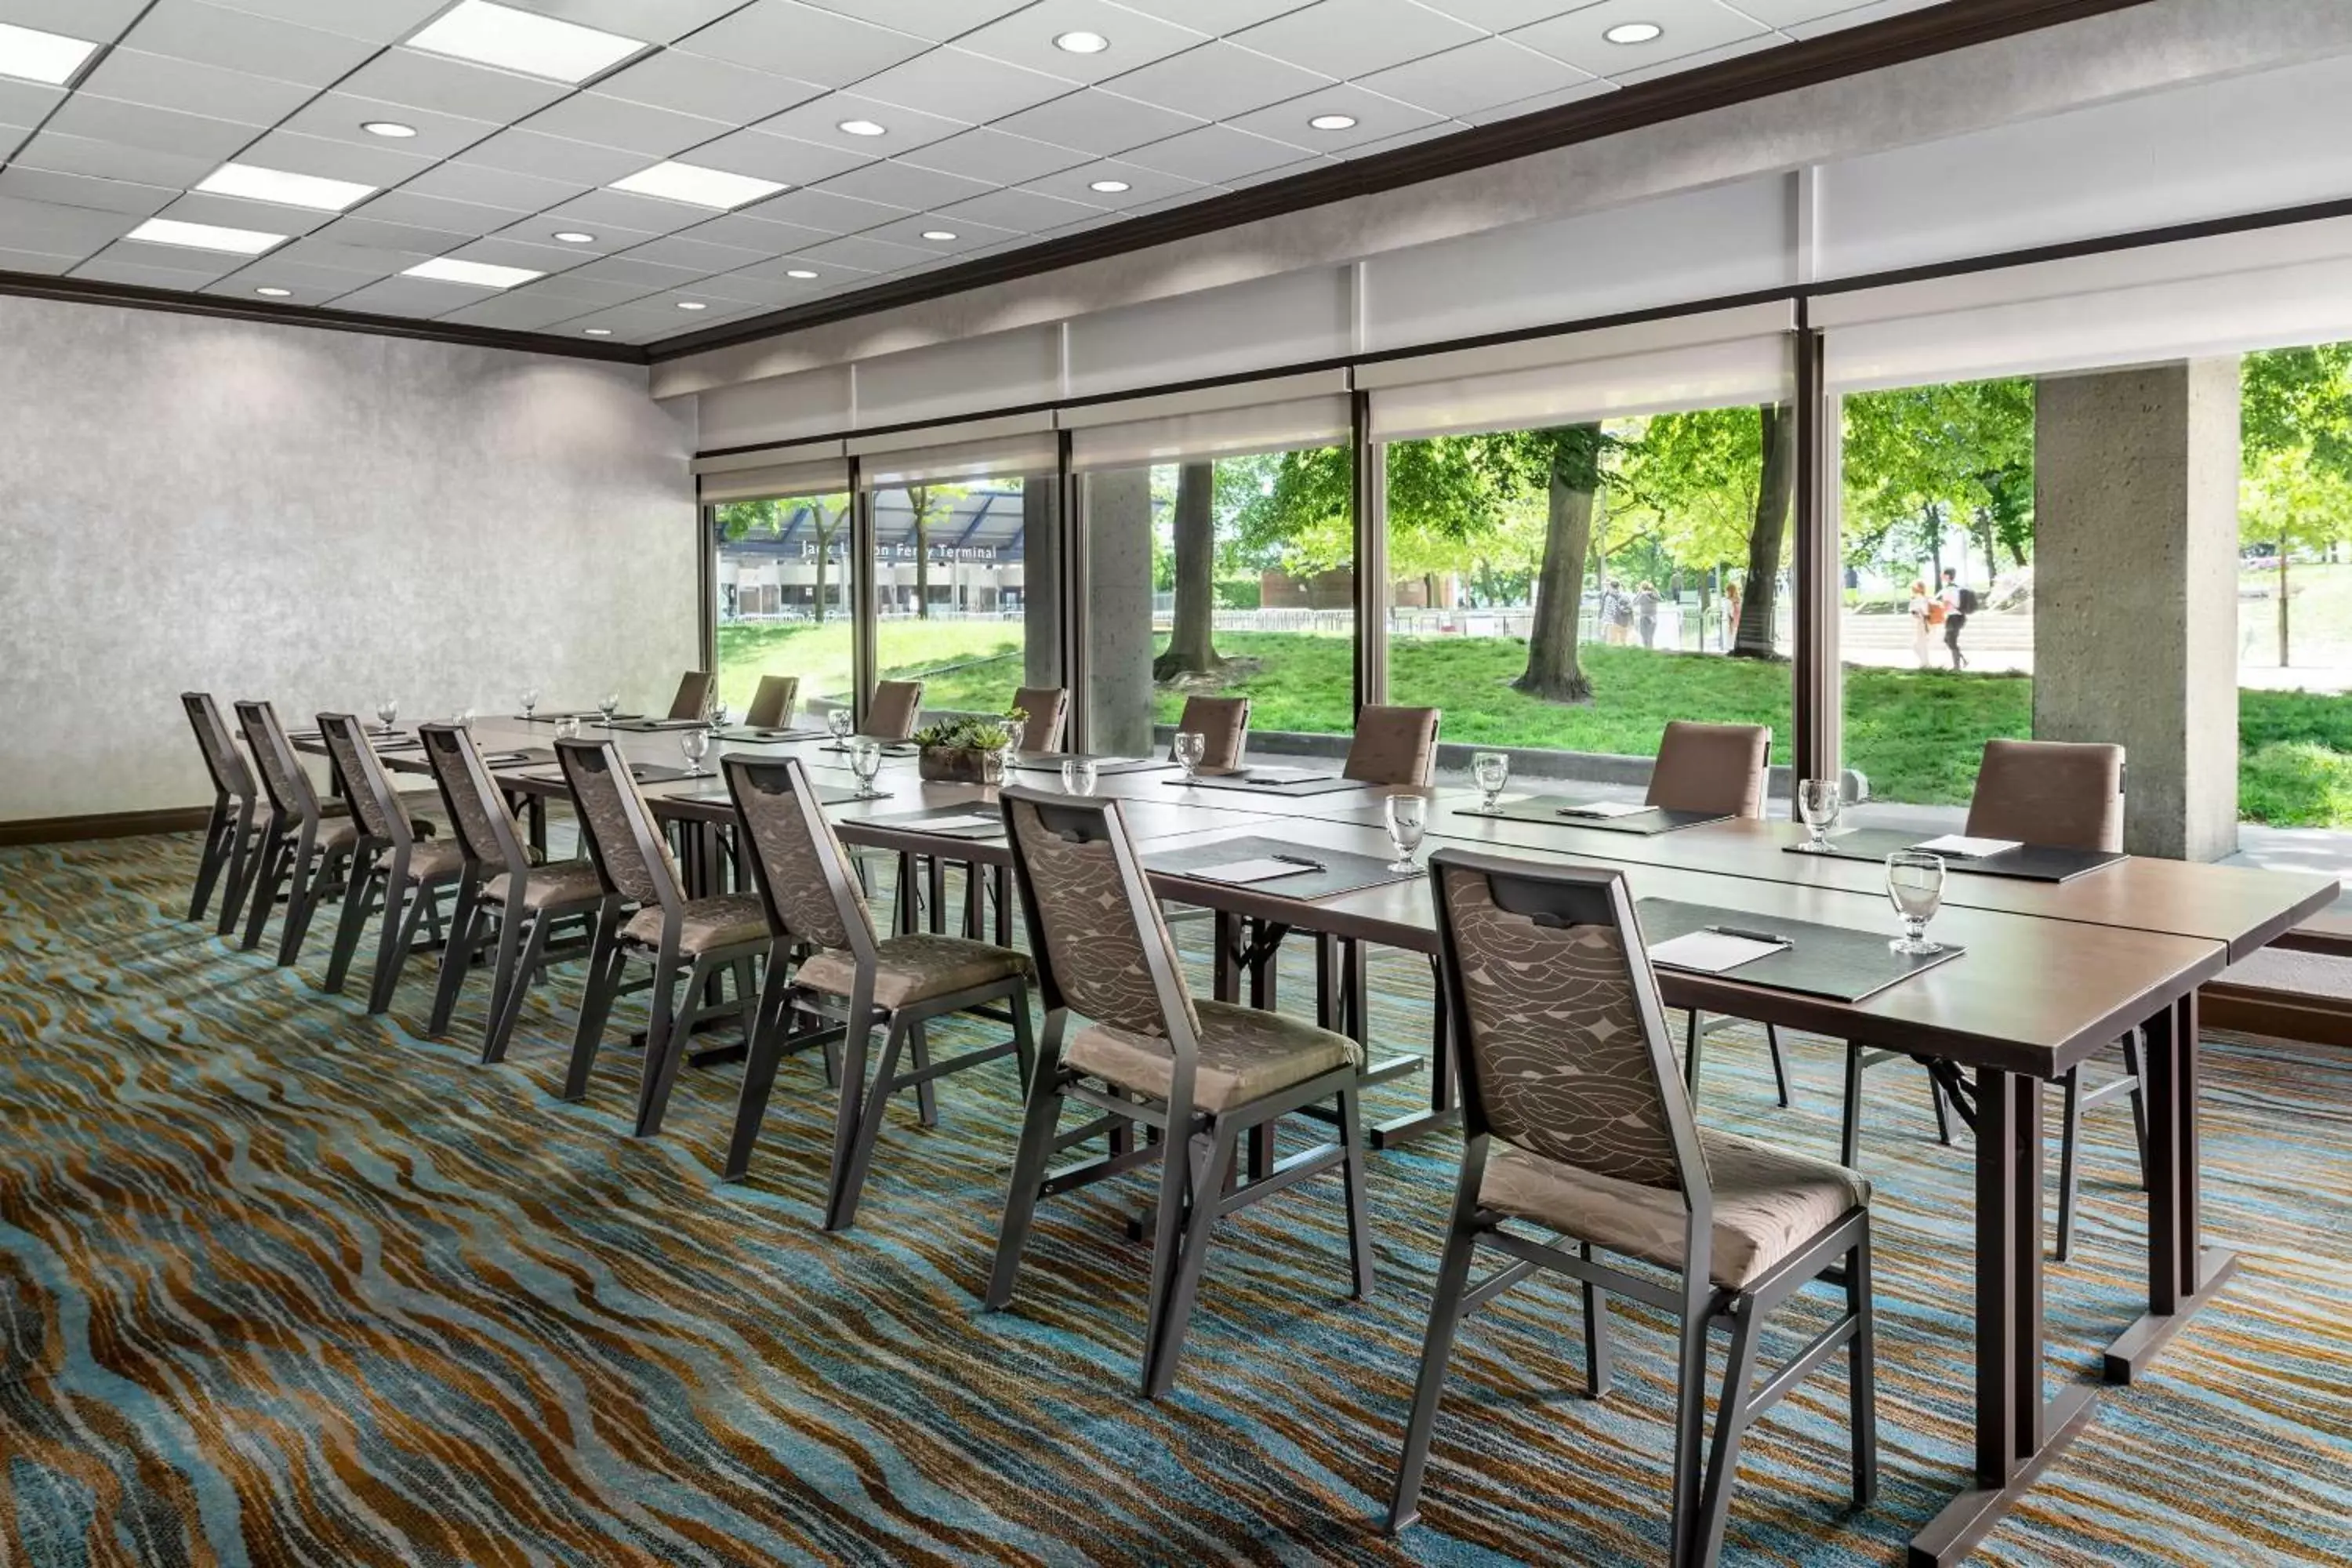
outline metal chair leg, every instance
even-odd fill
[[[1696,1556],[1696,1546],[1702,1534],[1707,1354],[1709,1331],[1704,1293],[1686,1279],[1685,1310],[1680,1322],[1672,1513],[1672,1556],[1678,1568],[1687,1568]]]
[[[1392,1534],[1411,1525],[1418,1517],[1417,1502],[1448,1363],[1459,1325],[1476,1244],[1476,1230],[1457,1218],[1451,1226],[1439,1266],[1414,1394],[1388,1521],[1388,1530]]]
[[[698,957],[690,962],[682,993],[676,990],[677,954],[666,946],[657,963],[653,994],[653,1011],[641,1065],[639,1100],[635,1133],[640,1139],[658,1134],[672,1089],[686,1051],[702,985],[710,972],[708,961]]]
[[[583,1100],[627,958],[618,942],[621,912],[609,905],[601,912],[592,947],[588,973],[565,1082],[559,1098],[571,1103]]]
[[[1700,1010],[1694,1008],[1687,1013],[1685,1059],[1685,1074],[1686,1089],[1695,1101],[1698,1095],[1702,1045],[1705,1033]]]
[[[2083,1120],[2081,1068],[2078,1064],[2059,1080],[2061,1104],[2060,1120],[2062,1140],[2059,1179],[2059,1203],[2053,1257],[2062,1263],[2070,1259],[2079,1187],[2079,1152]]]
[[[1848,1258],[1844,1289],[1848,1310],[1856,1320],[1855,1336],[1850,1344],[1850,1421],[1853,1449],[1853,1500],[1858,1507],[1869,1504],[1875,1497],[1877,1468],[1877,1443],[1875,1397],[1874,1311],[1872,1278],[1872,1247],[1867,1229]]]
[[[368,1010],[372,1015],[387,1012],[425,912],[434,907],[435,896],[431,887],[414,886],[396,874],[387,879],[376,963],[371,978]]]
[[[763,1121],[774,1081],[798,1016],[790,1006],[786,963],[778,956],[770,960],[759,1004],[739,1098],[736,1119],[722,1174],[724,1180],[739,1181],[747,1173],[749,1161]]]
[[[1950,1120],[1950,1110],[1945,1088],[1931,1074],[1928,1085],[1940,1142],[1947,1147],[1952,1146],[1953,1139]]]
[[[1173,1385],[1175,1370],[1194,1307],[1200,1279],[1215,1229],[1217,1209],[1237,1152],[1238,1133],[1222,1121],[1212,1131],[1208,1157],[1196,1175],[1183,1220],[1181,1252],[1170,1286],[1169,1300],[1161,1311],[1159,1334],[1148,1350],[1143,1390],[1147,1398],[1159,1398]],[[1172,1144],[1169,1158],[1178,1157]]]
[[[249,801],[240,809],[215,934],[226,938],[236,931],[263,848],[260,831],[255,827],[253,805]]]
[[[1736,1312],[1717,1412],[1717,1429],[1702,1495],[1700,1529],[1696,1533],[1694,1568],[1710,1568],[1718,1561],[1727,1527],[1729,1500],[1736,1479],[1739,1452],[1753,1415],[1748,1397],[1755,1372],[1759,1313],[1752,1300],[1742,1302]]]
[[[258,947],[268,917],[277,904],[279,887],[286,878],[286,859],[289,847],[288,841],[272,832],[262,848],[251,894],[252,901],[241,944],[242,951],[251,951]]]
[[[860,1130],[867,1087],[866,1068],[873,1027],[881,1020],[866,982],[861,977],[851,997],[843,1045],[824,1229],[835,1230],[838,1202],[839,1178],[852,1161]]]
[[[368,856],[355,856],[352,877],[347,886],[322,988],[331,993],[341,993],[367,919],[373,910],[379,883],[386,876],[367,864]],[[384,904],[389,926],[392,910],[392,889],[384,888]]]
[[[318,850],[315,876],[307,870],[311,856],[299,839],[292,854],[288,911],[281,931],[278,964],[283,968],[298,963],[312,919],[343,872],[343,857]]]
[[[983,1308],[989,1310],[1002,1310],[1012,1300],[1040,1192],[1053,1153],[1062,1105],[1058,1068],[1042,1064],[1028,1087],[1024,1115]]]
[[[927,1069],[929,1064],[927,1033],[924,1023],[918,1021],[908,1025],[906,1047],[911,1067],[918,1072]],[[926,1128],[937,1128],[938,1113],[934,1081],[926,1079],[916,1087],[920,1124]]]
[[[1352,1296],[1359,1300],[1370,1297],[1375,1289],[1375,1262],[1366,1204],[1366,1137],[1361,1124],[1360,1091],[1348,1088],[1339,1092],[1339,1140],[1344,1151],[1342,1171],[1352,1268]]]
[[[542,911],[527,917],[527,929],[519,954],[495,984],[496,1001],[486,1029],[482,1060],[494,1065],[505,1058],[534,973],[541,964],[551,929],[550,918]],[[506,946],[501,931],[502,965],[510,962],[503,957]]]
[[[231,823],[228,799],[225,795],[216,799],[205,826],[197,871],[186,919],[192,922],[202,920],[226,860],[229,847],[227,837]]]
[[[1780,1035],[1776,1025],[1768,1023],[1765,1026],[1770,1058],[1776,1082],[1778,1103],[1783,1109],[1789,1109],[1792,1104],[1788,1070]]]
[[[2122,1041],[2122,1050],[2126,1072],[2133,1083],[2128,1096],[2134,1124],[2141,1191],[2148,1191],[2148,1121],[2141,1059],[2141,1030],[2136,1027]]]
[[[1863,1103],[1864,1047],[1856,1042],[1847,1041],[1846,1047],[1840,1162],[1848,1168],[1856,1168]]]
[[[478,879],[469,874],[460,881],[450,923],[450,939],[444,948],[426,1034],[436,1038],[447,1032],[455,1004],[482,942],[488,913],[479,899]]]
[[[895,1014],[890,1020],[882,1054],[859,1121],[847,1164],[835,1169],[832,1211],[825,1228],[831,1232],[851,1228],[884,1123],[900,1056],[906,1051],[909,1037],[920,1025],[908,1025]]]
[[[1613,1383],[1613,1366],[1609,1337],[1610,1295],[1588,1280],[1582,1283],[1588,1398],[1597,1401],[1608,1395]],[[1590,1243],[1580,1243],[1580,1256],[1587,1263],[1593,1261],[1593,1248]]]

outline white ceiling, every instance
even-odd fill
[[[990,252],[1011,249],[1933,4],[1935,0],[502,0],[505,5],[642,39],[648,49],[581,88],[401,47],[452,0],[0,0],[0,21],[110,45],[68,89],[0,78],[0,269],[240,297],[285,289],[284,303],[643,343],[846,292]],[[382,187],[340,215],[190,191],[228,160]],[[784,193],[728,213],[604,188],[665,158],[786,184]],[[287,235],[289,241],[255,258],[124,238],[151,216]],[[399,276],[438,256],[541,270],[548,276],[505,290]],[[1654,43],[1612,45],[1603,31],[1633,21],[1664,28]],[[1073,29],[1100,33],[1108,49],[1072,55],[1053,42]],[[414,126],[414,139],[383,141],[359,129],[375,120]],[[1321,132],[1308,120],[1338,112],[1352,129]],[[883,125],[878,138],[844,134],[848,119]],[[557,230],[593,233],[593,245],[557,244]]]

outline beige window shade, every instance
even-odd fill
[[[706,504],[777,497],[838,494],[846,490],[848,467],[839,440],[698,458],[694,462],[699,500]]]
[[[1058,440],[1053,429],[1050,410],[1034,413],[850,438],[846,448],[860,458],[861,483],[869,489],[906,484],[1003,475],[1055,472],[1058,466]]]
[[[1092,470],[1343,444],[1349,439],[1352,415],[1343,371],[1326,374],[1063,411],[1066,426],[1074,425],[1071,457],[1075,469]],[[1269,390],[1307,394],[1265,400]]]

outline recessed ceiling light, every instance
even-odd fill
[[[584,329],[584,335],[604,337],[612,335],[613,329],[597,327],[593,328]]]
[[[411,139],[418,134],[416,128],[404,123],[385,121],[373,121],[362,123],[361,128],[363,132],[381,138],[399,140]]]
[[[1638,45],[1654,41],[1662,37],[1664,29],[1660,25],[1651,22],[1627,22],[1610,27],[1602,34],[1605,40],[1615,45]]]
[[[1351,129],[1359,123],[1354,116],[1342,113],[1327,113],[1312,117],[1308,122],[1311,128],[1326,132],[1335,132]]]
[[[820,277],[816,271],[803,268],[793,268],[787,270],[785,276],[790,279],[801,280],[813,280]]]
[[[287,172],[232,162],[224,164],[194,187],[196,191],[318,210],[341,212],[375,192],[378,187],[359,183]]]
[[[869,120],[855,119],[839,122],[837,129],[845,133],[863,137],[877,137],[887,133],[886,127]]]
[[[404,270],[402,276],[498,289],[506,289],[543,276],[542,271],[464,260],[445,257],[424,262]]]
[[[1112,179],[1093,181],[1088,187],[1093,191],[1104,194],[1118,194],[1129,191],[1131,187],[1129,182]]]
[[[667,160],[613,183],[612,189],[721,210],[731,209],[786,189],[782,184]]]
[[[258,296],[275,299],[290,297],[291,290],[284,288],[264,286],[257,288],[255,291]]]
[[[0,22],[0,77],[60,86],[68,82],[100,46],[93,42]]]
[[[576,84],[649,47],[646,42],[481,0],[465,0],[404,41],[409,47]]]
[[[1064,51],[1082,55],[1098,54],[1108,48],[1109,41],[1102,35],[1089,31],[1076,30],[1061,34],[1053,40],[1055,47]]]
[[[940,242],[952,241],[958,237],[957,232],[942,229],[923,230],[920,237],[927,240]]]
[[[257,231],[152,217],[130,232],[125,237],[151,243],[248,255],[257,255],[285,241],[287,236]]]
[[[560,231],[553,234],[552,237],[562,243],[579,245],[594,243],[595,237],[588,233],[577,231]]]
[[[680,300],[676,307],[683,310],[695,311],[699,311],[708,308],[705,302],[694,300]]]

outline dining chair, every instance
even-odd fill
[[[732,753],[721,763],[746,837],[747,856],[774,950],[767,971],[724,1176],[736,1181],[746,1173],[782,1058],[816,1046],[825,1048],[830,1069],[839,1045],[838,1089],[825,1230],[844,1231],[853,1225],[891,1101],[902,1089],[916,1089],[922,1124],[937,1124],[932,1088],[940,1079],[1013,1056],[1022,1087],[1033,1074],[1034,1051],[1028,1003],[1029,959],[1010,948],[930,931],[877,937],[863,891],[801,761]],[[929,1055],[928,1025],[958,1013],[1004,1018],[1011,1026],[1008,1038],[933,1063]],[[869,1048],[876,1027],[886,1029],[884,1045],[868,1080]]]
[[[921,708],[925,682],[919,680],[877,680],[860,734],[889,742],[903,742],[914,735]]]
[[[1465,1145],[1388,1526],[1395,1531],[1414,1522],[1448,1361],[1464,1316],[1540,1269],[1565,1275],[1581,1287],[1587,1396],[1603,1398],[1611,1386],[1610,1297],[1621,1296],[1679,1319],[1671,1536],[1677,1568],[1717,1561],[1745,1435],[1758,1418],[1842,1348],[1849,1354],[1852,1495],[1858,1505],[1874,1495],[1876,1459],[1869,1183],[1833,1163],[1700,1126],[1676,1070],[1659,994],[1622,871],[1527,862],[1447,847],[1431,857],[1430,873],[1447,1006],[1460,1040]],[[1757,1384],[1758,1340],[1768,1317],[1817,1281],[1843,1293],[1843,1309],[1781,1369]],[[1726,1328],[1728,1344],[1711,1450],[1706,1443],[1706,1386],[1712,1330]],[[1480,1247],[1502,1257],[1505,1266],[1473,1286],[1470,1272]],[[1634,1272],[1601,1255],[1650,1266]]]
[[[1247,697],[1225,698],[1197,695],[1186,699],[1177,727],[1177,732],[1195,732],[1203,736],[1203,754],[1198,766],[1205,771],[1230,771],[1240,766],[1247,746],[1251,704]]]
[[[420,930],[428,927],[436,942],[441,937],[439,895],[455,889],[466,863],[463,847],[454,839],[442,839],[410,817],[356,715],[323,712],[316,716],[340,795],[350,802],[356,832],[349,877],[323,989],[341,993],[368,916],[382,913],[376,962],[366,1005],[370,1014],[385,1013]]]
[[[287,907],[275,963],[282,968],[297,963],[317,909],[335,897],[359,831],[349,816],[349,802],[340,797],[322,803],[268,701],[239,701],[234,704],[269,808],[252,882],[241,947],[247,952],[258,946],[268,920],[282,899]]]
[[[747,1043],[755,1032],[757,996],[751,971],[772,945],[766,916],[756,893],[686,896],[677,866],[626,762],[612,742],[579,739],[554,742],[584,842],[600,879],[609,912],[597,924],[562,1099],[583,1100],[614,1000],[624,993],[651,992],[650,1019],[641,1062],[634,1133],[641,1138],[657,1134],[690,1037],[700,1022],[739,1015]],[[647,969],[643,980],[624,984],[633,962]],[[732,975],[738,994],[731,1004],[724,998],[724,979]],[[718,982],[715,999],[706,999],[706,983]]]
[[[1355,1297],[1372,1291],[1375,1268],[1365,1207],[1365,1141],[1359,1114],[1359,1047],[1348,1037],[1281,1014],[1193,998],[1116,799],[1075,797],[1013,788],[1000,794],[1045,1010],[1044,1051],[1028,1084],[1026,1110],[984,1306],[999,1310],[1010,1303],[1037,1202],[1159,1162],[1160,1168],[1139,1388],[1150,1398],[1171,1387],[1216,1222],[1320,1173],[1342,1175]],[[1265,1176],[1236,1179],[1236,1148],[1252,1129],[1323,1101],[1336,1107],[1335,1140],[1289,1156]],[[1055,1153],[1139,1121],[1160,1135],[1137,1150],[1120,1147],[1089,1163],[1047,1172]],[[1059,1131],[1064,1108],[1074,1104],[1095,1118],[1068,1134]]]
[[[1031,752],[1052,752],[1062,749],[1070,698],[1066,687],[1050,686],[1046,687],[1022,687],[1017,690],[1012,705],[1026,716],[1020,725],[1019,745],[1022,750]]]
[[[688,671],[683,675],[667,717],[672,721],[701,718],[709,710],[715,681],[712,673],[705,671]]]
[[[426,723],[418,731],[464,862],[426,1034],[445,1036],[467,976],[488,952],[493,973],[479,1059],[487,1066],[503,1060],[528,988],[548,966],[587,953],[596,926],[614,912],[595,867],[586,858],[546,865],[528,843],[501,789],[462,725]],[[564,942],[551,942],[551,934],[569,926]]]
[[[1770,727],[1670,721],[1663,731],[1645,800],[1651,808],[1759,820],[1764,816],[1772,732]],[[1709,1034],[1738,1022],[1729,1018],[1708,1020],[1695,1007],[1687,1015],[1685,1056],[1685,1082],[1694,1099],[1698,1093],[1703,1044]],[[1780,1106],[1792,1104],[1789,1072],[1777,1025],[1764,1025]]]
[[[743,719],[744,724],[752,729],[781,730],[789,729],[796,702],[799,680],[795,676],[762,675]]]
[[[2125,749],[2113,744],[1997,739],[1985,742],[1964,831],[1967,835],[2054,847],[2116,853],[2122,850],[2125,822]],[[2056,1261],[2070,1259],[2078,1199],[2081,1131],[2084,1113],[2119,1096],[2129,1096],[2144,1192],[2147,1184],[2147,1121],[2141,1076],[2141,1032],[2136,1028],[2120,1041],[2123,1074],[2086,1089],[2080,1063],[2060,1079],[2062,1139],[2059,1210],[2053,1252]],[[1849,1165],[1856,1163],[1862,1110],[1861,1077],[1867,1069],[1906,1055],[1848,1042],[1843,1157]],[[1974,1127],[1974,1107],[1958,1070],[1947,1062],[1927,1062],[1940,1137],[1949,1143],[1951,1113]]]
[[[1360,710],[1342,773],[1344,778],[1377,785],[1428,788],[1433,780],[1442,710],[1436,708],[1368,704]]]
[[[224,937],[234,931],[247,890],[246,884],[261,848],[263,833],[257,821],[262,801],[251,772],[209,692],[183,692],[181,700],[195,734],[215,795],[207,821],[187,919],[203,920],[216,885],[222,897],[215,931]]]

